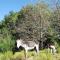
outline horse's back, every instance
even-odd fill
[[[32,47],[38,44],[39,43],[37,43],[34,41],[25,41],[24,44],[25,44],[29,47]]]

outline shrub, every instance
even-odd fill
[[[1,29],[2,33],[1,31],[2,34],[0,34],[0,52],[4,52],[10,50],[12,50],[12,46],[13,47],[15,42],[13,38],[12,40],[12,35],[10,33],[7,28],[5,28]]]

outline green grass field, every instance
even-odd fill
[[[55,55],[52,54],[47,52],[47,50],[41,50],[39,53],[39,55],[35,55],[37,54],[33,51],[31,52],[30,50],[27,55],[27,60],[60,60],[60,53],[56,53]],[[14,55],[11,51],[8,51],[4,53],[0,53],[0,60],[25,60],[25,58],[24,51],[18,52],[17,51]]]

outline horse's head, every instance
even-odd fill
[[[17,46],[18,49],[21,45],[22,44],[22,40],[21,39],[18,39],[16,40]]]

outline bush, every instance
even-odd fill
[[[1,28],[0,40],[0,52],[10,51],[9,50],[11,51],[13,46],[14,46],[15,41],[14,40],[13,38],[12,40],[12,35],[10,33],[7,28],[3,28],[2,30]]]

